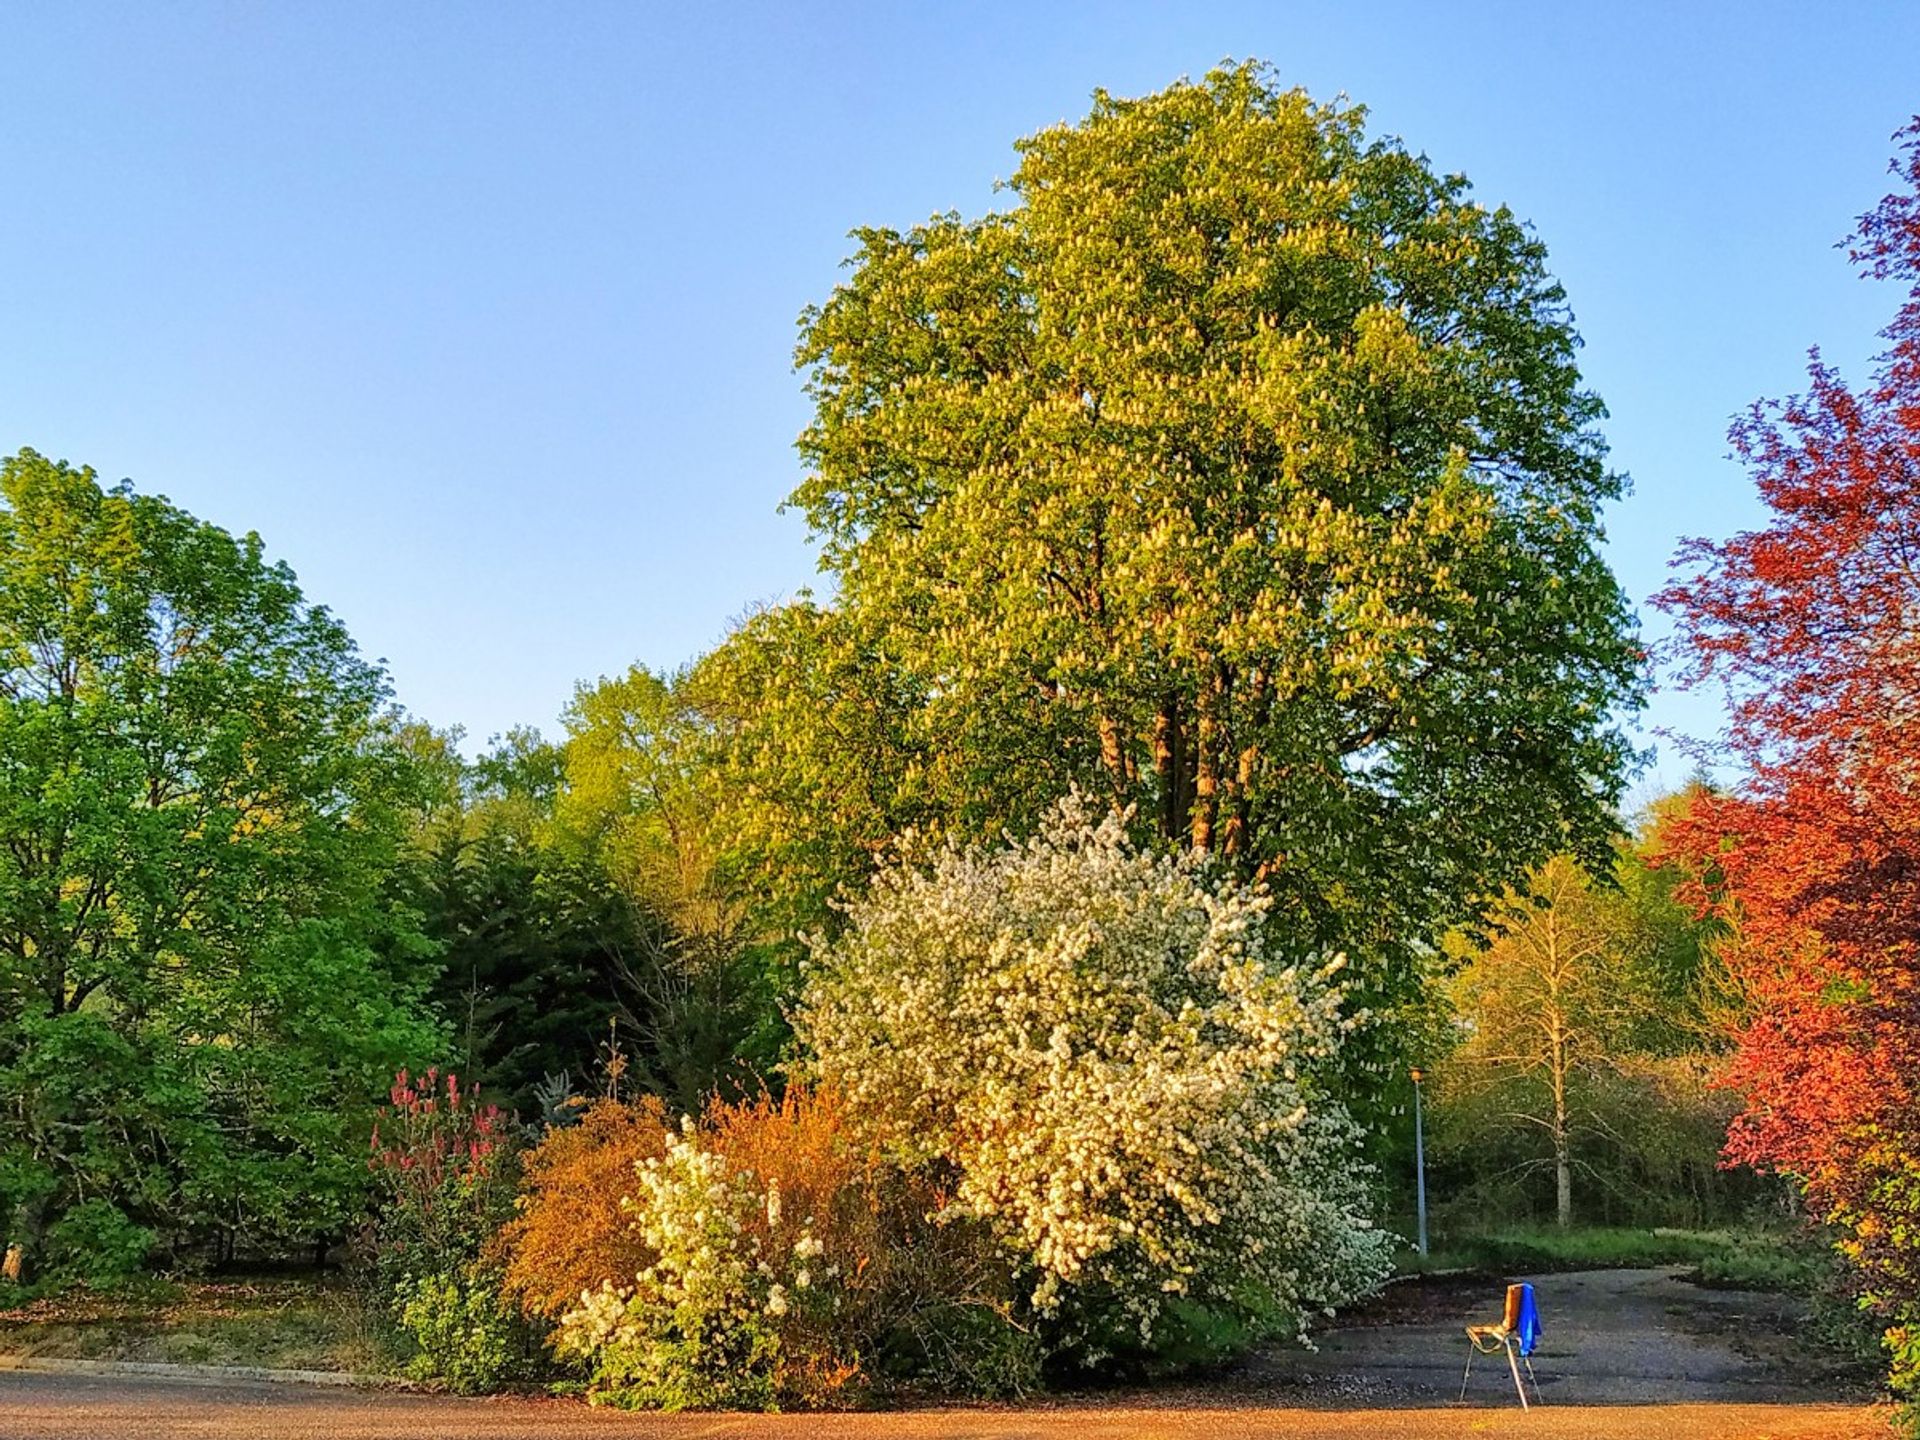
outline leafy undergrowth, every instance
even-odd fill
[[[0,1309],[0,1357],[222,1365],[375,1373],[382,1368],[381,1350],[366,1322],[356,1293],[343,1283],[277,1279],[240,1281],[148,1281],[108,1291],[76,1290]]]

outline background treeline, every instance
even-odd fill
[[[529,731],[511,734],[473,762],[462,760],[453,737],[409,728],[405,741],[433,777],[434,802],[417,816],[410,852],[395,874],[395,902],[412,910],[443,960],[431,996],[450,1033],[445,1060],[507,1108],[530,1120],[547,1114],[575,1087],[587,1087],[616,1053],[631,1070],[630,1079],[691,1113],[716,1091],[738,1093],[772,1071],[784,1035],[771,959],[750,943],[739,905],[722,891],[699,837],[669,811],[672,759],[655,752],[642,725],[663,725],[672,697],[664,682],[640,670],[581,691],[568,715],[566,738],[554,744]]]
[[[417,735],[446,777],[447,800],[421,819],[414,855],[399,872],[446,964],[432,994],[452,1030],[448,1061],[521,1116],[550,1115],[565,1092],[588,1093],[612,1054],[633,1067],[632,1082],[691,1114],[714,1092],[738,1097],[777,1077],[787,1036],[778,997],[795,993],[789,951],[779,943],[751,944],[743,905],[725,903],[712,858],[666,810],[672,784],[661,757],[677,741],[657,727],[674,705],[675,683],[640,670],[582,689],[557,743],[523,731],[468,763],[441,736]],[[1713,1084],[1746,1012],[1738,983],[1716,951],[1728,927],[1680,893],[1691,873],[1668,853],[1672,824],[1713,792],[1698,784],[1647,804],[1597,876],[1570,853],[1556,856],[1523,878],[1481,924],[1444,935],[1424,995],[1409,998],[1401,1047],[1428,1070],[1430,1181],[1442,1232],[1518,1222],[1705,1227],[1781,1208],[1786,1192],[1719,1159],[1738,1096]],[[1372,1105],[1383,1118],[1374,1142],[1385,1213],[1404,1221],[1412,1159],[1406,1086],[1387,1074]],[[681,708],[679,745],[695,744],[699,716]]]
[[[303,1247],[346,1234],[366,1175],[356,1145],[382,1072],[435,1060],[460,1065],[530,1122],[615,1048],[674,1107],[776,1072],[802,976],[802,933],[838,930],[837,895],[856,894],[908,835],[976,844],[1029,834],[1072,792],[1124,812],[1133,842],[1200,860],[1267,892],[1276,958],[1346,957],[1349,1007],[1372,1017],[1341,1050],[1339,1092],[1380,1145],[1404,1120],[1406,1063],[1427,1054],[1448,934],[1488,924],[1505,893],[1557,852],[1609,866],[1642,660],[1629,605],[1597,551],[1600,507],[1616,496],[1565,299],[1528,228],[1396,143],[1367,138],[1360,109],[1320,105],[1246,65],[1136,101],[1100,95],[1088,120],[1026,139],[1005,212],[860,234],[849,278],[805,318],[798,355],[816,411],[799,444],[810,473],[791,501],[811,523],[836,595],[765,608],[679,674],[626,673],[581,689],[556,740],[509,736],[476,762],[393,711],[384,678],[251,538],[236,541],[165,504],[24,451],[5,470],[4,910],[8,1121],[0,1177],[22,1270],[54,1226],[123,1225],[170,1246]]]

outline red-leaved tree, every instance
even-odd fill
[[[1859,221],[1850,253],[1863,274],[1906,291],[1868,386],[1854,389],[1814,352],[1806,394],[1753,407],[1731,434],[1773,515],[1767,527],[1721,542],[1689,541],[1675,562],[1682,574],[1656,600],[1679,619],[1686,680],[1724,682],[1732,702],[1729,742],[1747,772],[1738,792],[1698,805],[1678,837],[1738,925],[1731,957],[1754,1005],[1730,1075],[1748,1101],[1728,1140],[1727,1157],[1791,1175],[1814,1208],[1839,1226],[1890,1326],[1898,1380],[1920,1377],[1906,1323],[1920,1320],[1920,727],[1920,117],[1898,135],[1900,188]]]

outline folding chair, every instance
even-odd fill
[[[1460,1396],[1464,1403],[1473,1356],[1477,1353],[1491,1355],[1504,1349],[1523,1410],[1530,1408],[1526,1390],[1521,1381],[1520,1364],[1525,1363],[1528,1380],[1533,1382],[1536,1401],[1538,1397],[1538,1385],[1529,1358],[1538,1341],[1541,1328],[1532,1285],[1514,1284],[1507,1288],[1503,1319],[1496,1325],[1470,1325],[1465,1328],[1470,1343]]]

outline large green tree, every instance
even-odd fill
[[[400,1063],[426,1055],[438,1042],[412,1004],[432,970],[408,916],[379,903],[402,836],[412,769],[398,746],[383,672],[360,658],[340,623],[303,599],[290,571],[265,559],[257,536],[235,537],[126,486],[103,490],[92,473],[24,451],[0,463],[0,1213],[15,1275],[29,1273],[42,1250],[137,1257],[145,1231],[286,1239],[335,1232],[349,1219],[364,1182],[367,1108]]]
[[[1022,829],[1070,785],[1129,806],[1168,843],[1217,856],[1275,890],[1276,919],[1307,943],[1351,949],[1373,1003],[1407,992],[1434,938],[1566,846],[1604,864],[1628,748],[1615,721],[1638,702],[1639,655],[1628,604],[1598,552],[1601,509],[1622,487],[1605,465],[1600,401],[1581,385],[1569,309],[1529,228],[1395,143],[1367,139],[1361,109],[1319,105],[1243,65],[1133,101],[1098,94],[1090,117],[1022,140],[1008,208],[975,220],[946,215],[909,230],[862,229],[848,279],[804,320],[799,353],[816,409],[800,443],[811,472],[791,501],[809,520],[838,594],[756,616],[694,673],[732,777],[730,831],[755,848],[772,888],[798,880],[824,894],[909,824],[975,835]]]

